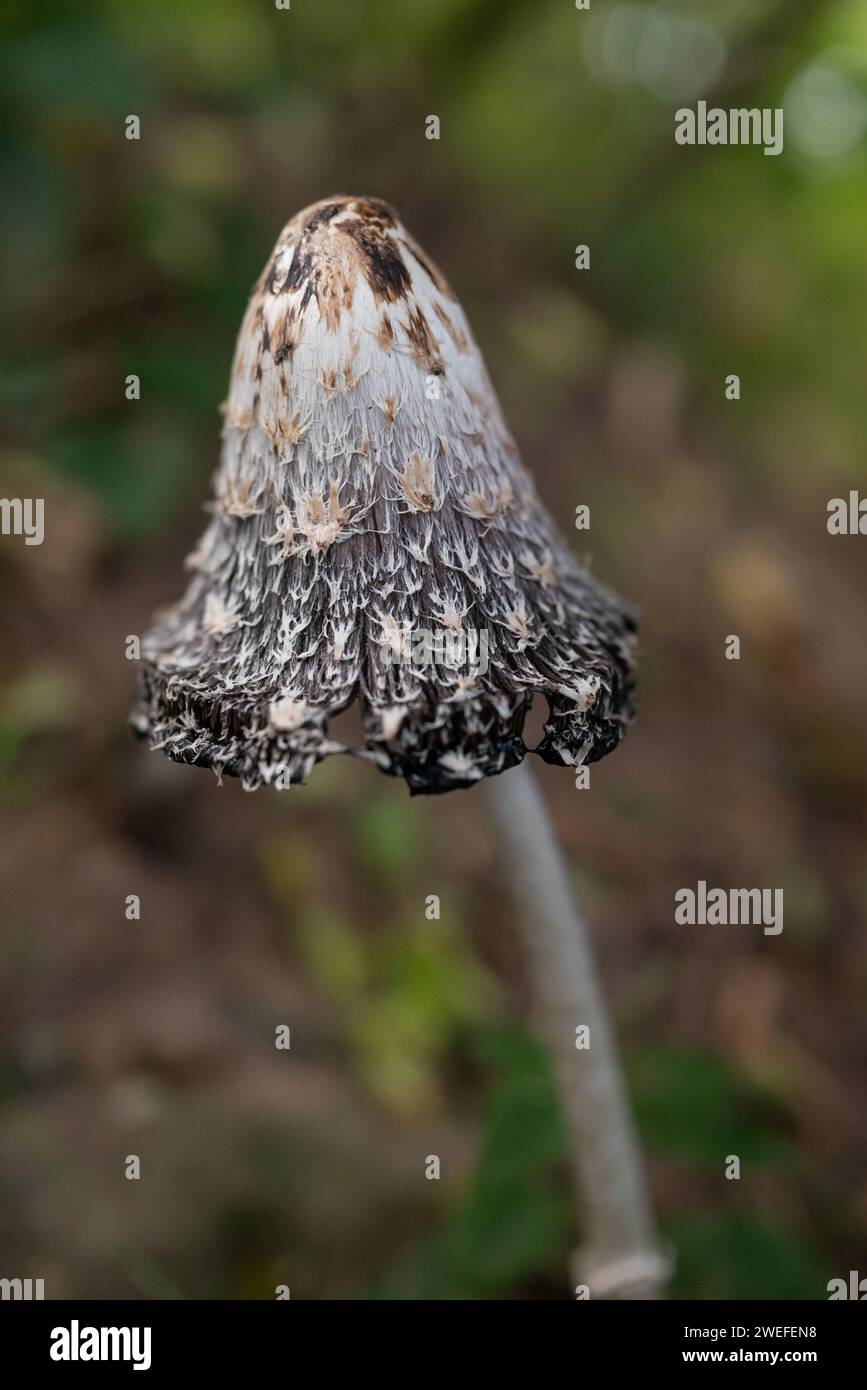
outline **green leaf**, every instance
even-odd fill
[[[770,1223],[748,1210],[678,1219],[669,1225],[667,1232],[676,1249],[677,1262],[671,1296],[713,1300],[788,1300],[825,1298],[828,1274],[796,1228],[778,1222]]]
[[[69,431],[46,446],[46,460],[57,472],[82,484],[101,498],[110,521],[121,536],[138,537],[166,525],[186,506],[187,498],[198,472],[185,447],[186,442],[181,427],[170,426],[168,421],[142,418],[142,422],[123,430],[107,427],[90,427]]]
[[[532,1037],[518,1029],[498,1028],[481,1033],[476,1040],[479,1055],[495,1069],[495,1079],[488,1101],[478,1162],[468,1189],[448,1217],[442,1230],[400,1262],[377,1292],[386,1297],[440,1299],[499,1297],[529,1279],[553,1269],[564,1270],[572,1232],[571,1203],[561,1170],[568,1156],[568,1143],[546,1054]]]
[[[740,1087],[724,1063],[708,1052],[659,1045],[631,1058],[628,1065],[638,1123],[644,1142],[659,1152],[721,1173],[727,1154],[737,1154],[743,1163],[755,1166],[779,1164],[787,1160],[791,1151],[786,1137],[778,1131],[778,1115],[764,1097]]]

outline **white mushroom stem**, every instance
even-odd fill
[[[519,929],[528,962],[539,1025],[549,1045],[572,1143],[572,1169],[584,1239],[574,1257],[573,1280],[589,1287],[591,1297],[622,1298],[660,1297],[670,1264],[660,1245],[648,1197],[642,1161],[613,1034],[599,982],[588,933],[573,896],[545,803],[526,760],[518,767],[486,783],[488,802],[499,831],[504,869],[514,891]],[[576,1029],[583,1024],[589,1031],[589,1047],[576,1048]]]

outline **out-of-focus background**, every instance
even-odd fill
[[[674,1291],[685,1298],[825,1298],[828,1279],[867,1268],[867,980],[864,723],[867,539],[827,534],[827,501],[867,486],[864,327],[867,310],[867,9],[861,0],[664,0],[658,3],[485,0],[293,0],[287,12],[264,0],[92,0],[88,5],[10,0],[0,70],[6,279],[0,496],[46,498],[46,543],[0,536],[3,597],[0,654],[0,1276],[45,1277],[48,1297],[271,1297],[281,1283],[296,1297],[561,1298],[575,1238],[563,1133],[548,1069],[530,1028],[526,973],[479,791],[409,801],[406,790],[358,761],[330,759],[301,791],[249,795],[135,745],[124,724],[136,675],[124,642],[182,590],[181,561],[201,529],[234,339],[247,296],[284,221],[306,203],[339,191],[391,200],[461,295],[527,463],[578,554],[644,609],[639,724],[581,792],[568,770],[540,770],[592,927],[623,1048],[661,1220],[679,1255]],[[673,111],[698,101],[785,108],[785,150],[677,147]],[[785,928],[675,926],[674,893],[702,878],[711,886],[784,888]],[[591,505],[590,533],[572,527],[577,504]],[[741,636],[741,660],[724,659],[727,635]],[[426,1156],[441,1157],[441,1181],[425,1180]],[[141,401],[124,399],[130,373],[141,376]],[[725,1180],[727,1155],[741,1157],[741,1180]],[[277,1025],[291,1027],[291,1050],[274,1048]],[[591,246],[591,270],[574,268],[580,243]],[[739,402],[723,394],[730,373],[742,378]],[[124,138],[129,114],[141,118],[141,140]],[[430,893],[441,896],[440,921],[425,918]],[[440,141],[424,138],[430,114],[441,118]],[[125,1157],[136,1154],[143,1176],[126,1180]]]

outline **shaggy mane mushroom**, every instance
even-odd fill
[[[222,451],[208,527],[186,563],[193,576],[179,604],[163,613],[143,641],[139,698],[132,726],[172,759],[240,778],[245,789],[302,783],[315,763],[332,752],[355,752],[423,794],[462,788],[524,762],[523,721],[536,694],[547,699],[548,717],[536,752],[547,762],[575,766],[597,760],[617,745],[631,716],[635,622],[629,607],[576,565],[523,468],[462,309],[445,279],[384,201],[336,196],[309,207],[287,223],[252,294],[239,335],[224,414]],[[490,797],[533,981],[573,1139],[573,1174],[586,1232],[572,1272],[599,1296],[653,1296],[663,1285],[669,1262],[659,1248],[615,1049],[590,949],[544,804],[524,766]],[[330,736],[330,721],[356,699],[361,709],[364,746],[350,750]],[[578,1024],[593,1038],[589,1049],[575,1052]]]
[[[630,717],[635,620],[626,605],[577,568],[523,467],[463,311],[447,282],[386,203],[374,198],[332,197],[303,210],[286,225],[251,296],[238,339],[224,416],[222,451],[209,524],[188,563],[194,575],[180,603],[163,613],[144,641],[140,698],[133,726],[171,758],[240,778],[246,789],[301,783],[317,761],[332,752],[356,752],[422,794],[451,791],[512,767],[524,758],[523,723],[535,695],[546,696],[549,714],[537,753],[548,762],[577,765],[599,759],[617,744]],[[329,736],[331,719],[358,700],[365,745],[350,750]],[[446,634],[463,659],[443,660],[444,641],[418,642],[418,633]]]

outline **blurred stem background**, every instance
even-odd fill
[[[537,1027],[546,1038],[571,1139],[571,1168],[577,1201],[580,1241],[573,1263],[575,1279],[592,1297],[653,1298],[663,1293],[668,1271],[648,1199],[644,1168],[603,992],[584,919],[569,882],[550,819],[527,760],[486,789],[488,804],[500,836],[502,869],[513,890],[519,927],[532,985]]]

